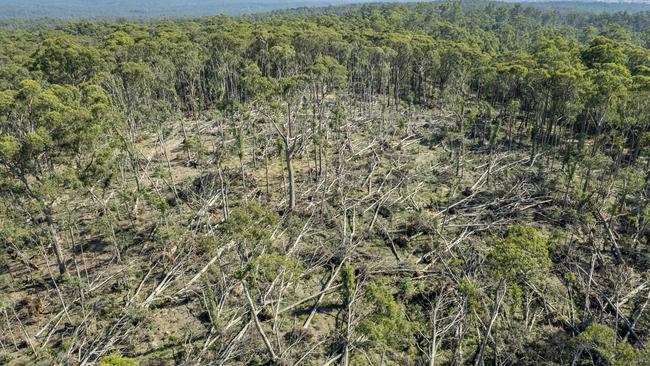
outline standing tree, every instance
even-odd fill
[[[85,186],[106,185],[111,177],[111,156],[105,133],[111,122],[110,103],[105,93],[96,85],[86,84],[80,87],[55,85],[45,87],[32,80],[24,80],[17,92],[1,92],[11,103],[2,109],[0,147],[0,165],[3,175],[17,184],[10,186],[19,194],[15,197],[24,197],[34,202],[46,225],[49,241],[53,249],[61,276],[66,272],[66,262],[56,218],[57,204],[71,192]]]
[[[479,345],[474,358],[474,366],[484,365],[484,356],[486,347],[491,337],[491,332],[499,313],[500,309],[509,287],[514,288],[520,288],[543,278],[550,268],[551,262],[549,258],[547,243],[545,239],[535,228],[517,225],[509,227],[504,238],[499,240],[495,240],[487,259],[489,266],[494,276],[498,281],[495,291],[495,303],[493,311],[485,326],[483,338]]]

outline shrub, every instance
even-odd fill
[[[100,366],[139,366],[136,362],[129,358],[123,356],[117,353],[113,353],[100,359],[97,365]]]

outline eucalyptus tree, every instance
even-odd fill
[[[327,97],[339,98],[338,92],[345,89],[347,85],[347,69],[341,65],[333,57],[325,56],[315,60],[314,64],[307,69],[307,76],[309,85],[310,97],[312,104],[312,115],[313,123],[312,132],[314,147],[314,164],[319,176],[323,173],[323,162],[326,146],[327,126],[324,122],[325,114],[325,101]]]
[[[582,109],[582,94],[586,86],[584,79],[584,68],[579,60],[575,50],[574,40],[567,40],[559,37],[549,38],[543,38],[538,40],[533,53],[537,63],[536,67],[532,70],[531,75],[533,89],[532,98],[528,100],[535,115],[530,133],[532,145],[531,152],[531,157],[549,147],[558,145],[563,126],[572,128],[578,114]]]
[[[240,68],[244,51],[246,49],[248,37],[242,28],[239,34],[234,30],[230,32],[222,29],[211,35],[204,46],[207,59],[203,73],[204,82],[202,87],[206,95],[205,99],[207,104],[211,106],[218,106],[219,104],[229,100],[241,100],[239,81]]]
[[[494,239],[493,246],[488,254],[487,261],[489,269],[497,282],[494,287],[494,305],[491,315],[484,323],[484,331],[482,339],[477,348],[474,358],[474,366],[483,365],[486,348],[491,337],[491,333],[507,294],[510,293],[515,295],[521,291],[533,291],[533,287],[536,282],[544,281],[551,266],[547,241],[537,229],[520,225],[516,225],[508,228],[503,239]]]
[[[625,55],[621,47],[605,37],[600,36],[595,38],[583,53],[582,58],[589,69],[586,75],[591,82],[586,104],[586,118],[588,125],[594,132],[594,139],[591,152],[593,156],[605,142],[602,135],[608,131],[613,132],[619,130],[618,126],[622,124],[621,116],[618,112],[625,103],[629,93],[628,86],[631,81],[631,75],[625,64]],[[593,168],[588,165],[584,174],[583,191],[589,191]]]
[[[34,243],[51,245],[55,254],[60,275],[66,274],[66,256],[60,233],[62,229],[57,221],[59,205],[78,189],[95,186],[107,186],[112,178],[112,157],[107,132],[115,120],[110,108],[111,102],[101,88],[92,84],[85,84],[79,87],[64,85],[44,86],[33,80],[24,80],[17,91],[3,91],[1,112],[0,164],[7,184],[26,201],[21,204],[33,204],[34,214],[41,215],[48,236],[43,238],[35,231]]]
[[[296,154],[302,147],[308,138],[308,133],[304,126],[300,117],[300,113],[304,102],[306,89],[304,76],[300,75],[291,77],[284,77],[278,80],[279,86],[279,94],[280,100],[274,100],[271,104],[271,112],[268,116],[280,138],[283,153],[286,166],[287,178],[287,207],[288,211],[294,210],[296,206],[296,173],[294,167],[294,158]]]
[[[93,48],[85,46],[79,43],[77,39],[66,35],[62,35],[45,39],[32,56],[33,62],[31,66],[32,70],[37,71],[42,73],[44,78],[51,83],[68,84],[77,84],[91,81],[94,75],[103,70],[104,66],[102,61],[100,52]]]

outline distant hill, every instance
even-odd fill
[[[558,0],[542,1],[532,0],[510,1],[505,0],[508,2],[517,2],[525,4],[527,6],[531,6],[542,9],[564,11],[602,13],[609,13],[622,12],[635,13],[639,12],[650,11],[650,1],[633,0],[628,2],[608,1],[566,1]]]
[[[355,2],[351,0],[291,0],[285,1],[277,0],[180,0],[39,0],[0,0],[0,18],[47,18],[124,17],[197,16],[221,14],[228,14],[233,15],[273,10],[277,9],[310,6],[340,5]]]
[[[233,0],[0,0],[0,19],[31,19],[50,18],[59,19],[82,18],[120,18],[185,17],[223,14],[236,15],[282,9],[302,7],[338,5],[365,2],[406,2],[409,0],[370,1],[354,0]],[[606,12],[625,11],[629,12],[650,11],[650,0],[640,0],[625,2],[554,1],[544,2],[522,0],[521,2],[535,7],[552,8],[560,10],[572,10]]]

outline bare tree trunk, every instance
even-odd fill
[[[53,248],[54,252],[57,262],[59,272],[62,277],[66,273],[67,269],[65,262],[65,258],[61,247],[56,229],[53,221],[51,209],[47,205],[44,209],[44,211],[51,238]]]
[[[277,361],[278,357],[273,349],[272,345],[265,333],[257,316],[259,312],[256,310],[248,289],[248,288],[244,283],[244,289],[251,311],[251,315],[254,321],[254,323],[266,346],[273,361]]]
[[[295,209],[296,200],[295,195],[295,183],[293,166],[292,161],[292,150],[289,144],[288,139],[285,139],[286,146],[285,151],[285,155],[286,165],[288,177],[288,200],[289,198],[288,206],[288,210],[291,211]]]
[[[220,165],[218,168],[218,172],[220,180],[221,189],[222,203],[223,209],[224,221],[228,221],[229,217],[229,213],[228,190],[228,186],[224,179],[223,175],[222,168]]]
[[[484,365],[484,353],[490,337],[491,330],[497,318],[501,303],[505,297],[506,292],[507,288],[505,281],[502,281],[499,285],[496,296],[495,307],[490,320],[485,330],[482,341],[477,352],[474,363],[474,366]],[[503,287],[503,294],[499,295],[498,291]]]

